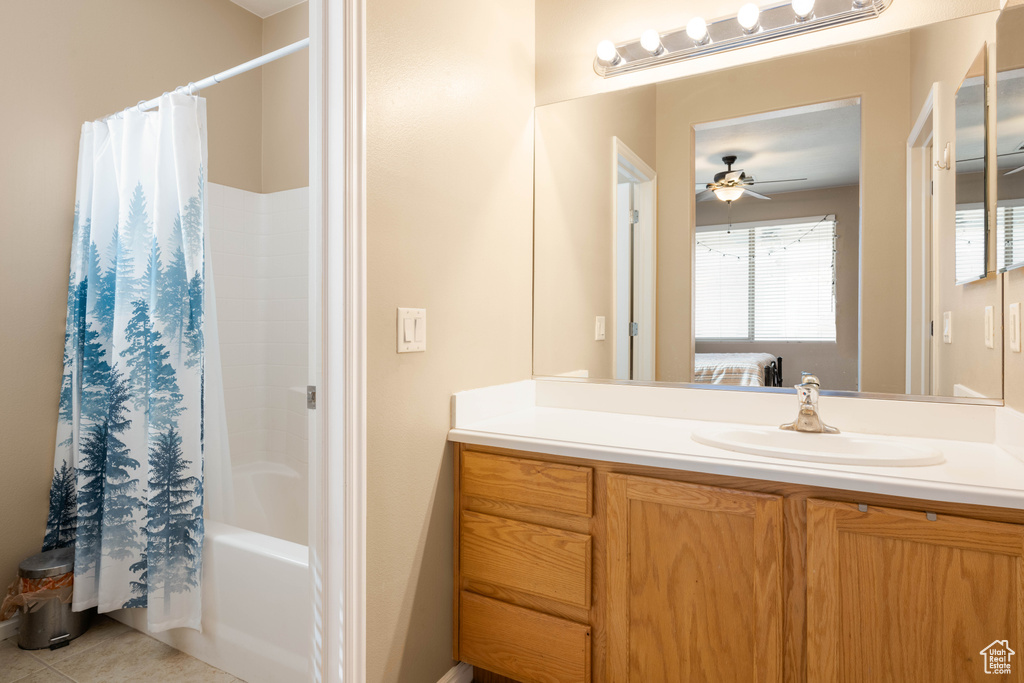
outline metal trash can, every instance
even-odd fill
[[[22,592],[28,599],[21,609],[18,643],[20,648],[30,650],[47,648],[54,649],[65,646],[86,631],[90,624],[95,608],[79,612],[72,612],[70,599],[73,588],[74,548],[61,548],[40,553],[21,562],[19,566],[19,575],[22,585]]]

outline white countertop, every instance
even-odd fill
[[[493,389],[456,395],[456,402],[466,419],[455,419],[448,440],[471,445],[487,446],[595,460],[783,482],[948,502],[1024,509],[1024,463],[998,444],[984,441],[925,438],[914,436],[885,436],[890,441],[931,446],[944,454],[946,463],[919,467],[881,467],[814,463],[738,453],[696,443],[691,438],[692,433],[718,427],[737,427],[737,422],[720,422],[537,405],[536,391],[524,392],[518,383],[519,397],[497,397]]]

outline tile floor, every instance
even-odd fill
[[[91,629],[62,649],[24,651],[18,648],[16,637],[0,642],[0,683],[133,683],[137,682],[240,683],[239,679],[107,617],[101,616],[94,620]]]

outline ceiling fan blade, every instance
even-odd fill
[[[1024,171],[1024,166],[1021,166],[1004,174],[1004,176],[1007,176],[1015,174],[1019,172]]]
[[[809,178],[795,178],[793,179],[786,179],[766,181],[755,181],[748,184],[759,184],[757,185],[766,184],[778,183],[795,182],[800,182],[807,181]]]
[[[713,199],[716,199],[716,196],[712,190],[708,189],[701,192],[697,193],[696,197],[696,201],[705,201]]]
[[[771,200],[771,198],[767,196],[754,192],[750,189],[746,189],[743,196],[750,196],[757,199],[767,200]]]

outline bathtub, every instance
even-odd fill
[[[276,683],[307,680],[312,638],[312,617],[307,546],[207,519],[203,552],[202,633],[187,629],[176,629],[156,634],[146,631],[146,615],[142,609],[116,611],[110,614],[113,618],[250,683]]]

